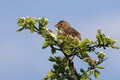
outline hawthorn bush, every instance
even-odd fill
[[[59,35],[59,30],[55,30],[58,32],[56,33],[55,33],[51,30],[46,27],[48,23],[49,23],[47,18],[41,17],[43,18],[33,18],[29,17],[23,18],[25,17],[20,17],[17,22],[18,26],[21,26],[21,28],[16,31],[19,32],[26,29],[30,30],[31,33],[35,32],[42,36],[45,40],[42,47],[44,49],[48,47],[50,47],[51,51],[52,56],[53,55],[59,51],[62,52],[63,56],[59,56],[49,57],[49,61],[54,63],[53,66],[53,67],[48,73],[45,78],[42,79],[45,80],[92,80],[91,75],[94,75],[95,78],[99,78],[100,73],[99,69],[104,69],[104,66],[100,64],[103,63],[107,58],[105,54],[106,53],[102,51],[98,48],[102,48],[102,50],[105,50],[109,47],[113,49],[119,49],[119,47],[115,45],[116,41],[107,36],[103,33],[102,33],[100,29],[98,31],[97,29],[96,40],[94,41],[92,41],[88,39],[87,38],[81,41],[77,39],[72,37],[71,35],[63,36]],[[86,69],[80,68],[79,67],[79,71],[76,70],[75,61],[74,63],[73,59],[76,58],[78,57],[80,62],[86,63],[88,65]],[[95,54],[93,55],[97,57],[96,58],[90,55],[90,54]]]

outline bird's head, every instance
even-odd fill
[[[63,20],[60,21],[54,26],[60,30],[62,28],[66,28],[70,26],[71,25],[67,22]]]

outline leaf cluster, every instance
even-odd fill
[[[55,74],[53,75],[48,77],[49,73],[47,74],[46,78],[42,79],[44,80],[48,80],[49,79],[56,80],[54,79],[59,80],[74,80],[72,79],[76,78],[74,74],[72,66],[70,66],[68,60],[64,57],[53,57],[55,58],[51,57],[50,56],[49,61],[56,63],[53,65],[53,70],[52,68],[51,73]]]
[[[63,36],[58,34],[59,33],[59,29],[57,32],[57,34],[56,34],[52,31],[50,30],[46,27],[48,23],[48,19],[43,17],[41,18],[33,18],[29,17],[23,18],[25,17],[20,17],[18,20],[17,24],[20,26],[21,26],[21,28],[17,30],[19,32],[25,29],[31,30],[30,31],[31,33],[35,32],[42,36],[45,40],[42,47],[44,49],[48,47],[50,47],[52,55],[58,52],[59,50],[64,55],[63,57],[59,56],[51,57],[50,56],[49,61],[54,63],[53,65],[53,69],[51,69],[43,80],[92,80],[91,75],[93,75],[96,77],[94,78],[99,78],[100,73],[99,69],[104,69],[104,66],[100,65],[107,59],[105,53],[102,51],[98,51],[97,49],[101,48],[105,50],[106,50],[106,48],[110,47],[114,49],[119,49],[119,47],[115,45],[116,41],[109,37],[106,37],[99,28],[96,35],[96,40],[94,41],[88,40],[90,39],[85,39],[82,41],[76,38],[71,36],[72,35]],[[74,62],[73,59],[75,58],[78,57],[79,61],[86,62],[84,63],[88,64],[87,69],[80,68],[78,72],[75,67],[76,67]],[[90,54],[94,54],[97,58],[92,57]]]

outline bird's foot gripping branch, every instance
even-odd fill
[[[49,59],[50,62],[54,62],[53,67],[48,73],[45,78],[42,79],[45,80],[92,80],[91,75],[93,75],[96,77],[94,78],[99,78],[100,73],[99,69],[104,69],[104,66],[101,65],[107,58],[104,52],[106,50],[106,48],[110,47],[113,49],[119,49],[119,47],[114,44],[117,42],[109,37],[105,36],[106,35],[102,33],[100,29],[97,32],[96,36],[96,40],[94,41],[88,40],[90,39],[85,39],[82,41],[78,40],[80,39],[75,38],[69,34],[65,36],[57,34],[59,33],[59,31],[58,29],[56,34],[51,30],[50,30],[46,27],[48,23],[48,19],[43,17],[41,18],[33,18],[29,17],[23,18],[25,17],[20,17],[17,22],[18,26],[21,26],[21,28],[16,31],[19,32],[26,29],[30,30],[31,33],[35,32],[42,36],[45,40],[42,47],[44,49],[50,46],[51,52],[53,55],[58,52],[58,51],[63,53],[63,56],[51,57]],[[78,57],[79,61],[86,62],[84,63],[88,64],[87,68],[80,68],[76,70],[76,67],[74,62],[73,59],[75,58]],[[89,54],[93,54],[98,58],[95,58]],[[104,51],[99,51],[102,50],[97,48],[102,48]]]

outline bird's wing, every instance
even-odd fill
[[[78,31],[71,27],[70,27],[67,29],[68,33],[72,35],[72,34],[75,35],[79,35],[80,33]]]
[[[65,33],[73,36],[74,37],[76,37],[80,39],[81,41],[81,35],[78,31],[71,27],[68,27],[65,29],[64,30]]]

